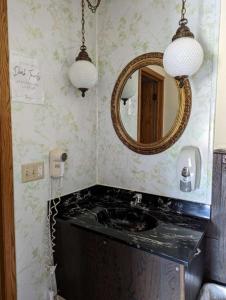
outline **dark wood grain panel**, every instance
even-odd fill
[[[211,280],[226,284],[226,159],[226,151],[215,151],[214,155],[213,164],[213,178],[212,201],[212,206],[211,221],[207,235],[206,242],[206,251],[205,276],[207,280]]]
[[[217,239],[207,238],[206,241],[207,251],[205,267],[206,265],[206,279],[209,281],[213,281],[211,280],[221,283],[226,284],[226,268],[225,264],[226,260],[226,250],[223,239]]]
[[[15,263],[15,251],[14,228],[13,189],[13,172],[12,147],[11,124],[10,92],[9,85],[8,41],[7,14],[7,0],[0,0],[0,35],[1,39],[0,46],[0,119],[0,270],[1,290],[0,299],[8,300],[12,300],[16,299],[16,286]]]
[[[211,219],[211,223],[208,230],[207,236],[213,238],[219,238],[220,236],[222,225],[222,220],[225,219],[221,217],[224,212],[225,206],[222,196],[222,155],[217,153],[214,153],[213,160],[213,168],[212,189],[212,202]]]
[[[203,282],[204,270],[204,258],[205,240],[203,240],[198,249],[196,253],[197,254],[193,259],[189,266],[185,269],[185,290],[186,300],[192,300],[197,299],[201,287]],[[200,253],[198,252],[201,251]]]
[[[181,285],[180,270],[180,266],[173,262],[161,258],[112,240],[106,239],[102,236],[65,223],[58,226],[57,235],[56,261],[57,265],[57,279],[59,290],[59,294],[68,300],[86,300],[90,299],[95,300],[151,300],[181,300],[181,293],[180,289]]]

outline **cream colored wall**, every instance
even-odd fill
[[[219,53],[219,59],[218,74],[217,97],[216,111],[215,126],[215,131],[214,148],[217,149],[222,148],[226,148],[226,54],[225,50],[226,44],[226,1],[224,0],[221,3],[221,17],[220,30]]]

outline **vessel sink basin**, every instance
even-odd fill
[[[131,232],[140,232],[149,230],[155,228],[157,225],[157,220],[153,217],[147,213],[139,209],[133,208],[113,208],[111,209],[107,209],[100,211],[97,215],[97,221],[107,227],[113,228],[119,230],[125,230]]]

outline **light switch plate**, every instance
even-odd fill
[[[22,173],[22,182],[25,183],[30,181],[34,181],[39,180],[44,178],[44,162],[42,161],[43,162],[38,162],[30,163],[22,165],[21,171]]]

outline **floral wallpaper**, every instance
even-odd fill
[[[113,128],[110,111],[111,94],[118,76],[125,65],[135,57],[146,52],[163,52],[169,43],[178,26],[180,15],[181,1],[175,0],[127,0],[123,1],[117,0],[111,1],[105,1],[100,9],[98,37],[100,73],[101,77],[98,87],[99,100],[98,109],[98,183],[167,196],[204,203],[211,203],[212,150],[214,112],[216,88],[218,36],[219,27],[220,1],[212,0],[193,0],[187,1],[187,16],[189,20],[189,25],[196,37],[202,43],[205,53],[205,61],[200,71],[191,78],[191,83],[193,95],[193,106],[190,121],[183,135],[174,146],[162,153],[152,156],[147,156],[136,154],[123,145],[117,136]],[[177,173],[177,159],[182,146],[191,145],[199,147],[202,158],[202,173],[200,189],[188,194],[179,191]]]
[[[46,269],[46,214],[47,202],[50,198],[50,184],[48,176],[48,157],[49,151],[58,146],[67,150],[69,156],[66,166],[63,188],[63,195],[79,189],[90,186],[96,183],[96,107],[97,101],[95,89],[88,92],[85,100],[81,97],[79,92],[70,85],[67,75],[68,68],[73,61],[80,47],[81,13],[80,0],[8,0],[8,7],[10,52],[15,51],[29,57],[33,57],[38,60],[43,80],[45,97],[44,105],[36,105],[12,102],[13,149],[14,159],[14,174],[16,238],[17,279],[18,293],[18,300],[47,300],[48,279]],[[28,163],[35,161],[45,161],[45,179],[24,184],[21,181],[21,164]],[[96,25],[95,16],[87,12],[87,45],[91,56],[95,61],[96,37]]]
[[[12,102],[15,214],[18,300],[47,300],[48,278],[46,270],[46,212],[47,200],[51,198],[48,168],[48,152],[57,146],[65,148],[69,156],[66,166],[63,188],[63,195],[97,183],[99,183],[201,202],[210,203],[212,158],[213,120],[215,101],[217,48],[219,9],[219,0],[189,0],[188,5],[189,22],[192,30],[205,48],[205,62],[199,73],[192,78],[193,102],[192,115],[188,126],[180,140],[169,150],[154,156],[144,156],[134,153],[125,147],[116,136],[111,122],[110,109],[111,93],[119,73],[129,60],[145,52],[164,50],[176,29],[180,12],[180,1],[174,0],[102,0],[97,19],[88,11],[86,16],[87,42],[89,52],[95,62],[98,53],[100,79],[97,93],[95,89],[88,92],[85,100],[81,98],[80,93],[70,85],[67,75],[68,68],[73,61],[80,45],[80,0],[8,0],[9,30],[10,50],[38,60],[44,85],[45,105],[36,105]],[[188,195],[178,192],[176,177],[176,162],[180,149],[185,145],[197,145],[200,149],[203,161],[201,189]],[[45,161],[45,176],[43,180],[22,184],[21,179],[21,164],[41,160]]]

